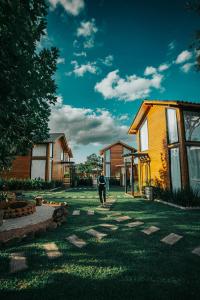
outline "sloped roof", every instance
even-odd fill
[[[54,142],[61,137],[65,137],[65,134],[63,133],[50,133],[49,136],[49,138],[42,142],[45,143],[50,143]]]
[[[174,100],[175,101],[167,100],[164,101],[160,100],[144,100],[141,105],[130,127],[128,131],[129,134],[135,134],[141,121],[148,112],[151,107],[151,106],[156,105],[172,107],[187,108],[189,108],[200,109],[200,103],[190,102],[186,101],[182,101]]]
[[[116,143],[111,144],[100,150],[100,155],[102,155],[105,151],[118,144],[120,144],[129,149],[132,151],[136,151],[136,149],[134,147],[130,146],[127,144],[119,140],[120,141],[114,142]]]

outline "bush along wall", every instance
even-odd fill
[[[92,177],[84,177],[82,178],[78,177],[77,180],[77,186],[92,186],[93,184],[93,182]]]
[[[188,188],[182,190],[172,191],[166,189],[166,190],[163,189],[159,187],[154,187],[154,198],[160,199],[164,201],[187,207],[200,207],[200,191],[194,190],[188,187]]]
[[[47,189],[59,187],[61,187],[63,183],[62,181],[45,181],[41,179],[10,179],[8,180],[0,179],[0,190],[5,190],[3,189],[10,190],[30,190]]]

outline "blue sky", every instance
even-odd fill
[[[143,99],[178,100],[184,100],[200,102],[199,89],[200,73],[195,72],[195,51],[188,48],[193,40],[195,31],[200,28],[200,17],[193,12],[186,10],[184,0],[172,0],[168,1],[154,0],[128,0],[124,1],[104,0],[49,0],[48,26],[46,36],[42,38],[39,47],[54,45],[59,48],[60,54],[56,76],[58,103],[53,109],[49,125],[52,131],[65,132],[72,146],[76,162],[84,161],[86,157],[93,152],[98,153],[102,147],[119,139],[135,146],[133,136],[127,136],[127,131]]]

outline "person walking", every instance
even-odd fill
[[[102,205],[103,207],[106,202],[106,179],[104,175],[103,174],[102,172],[98,179],[98,186],[99,198]]]

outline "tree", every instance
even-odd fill
[[[18,155],[25,153],[36,143],[45,139],[48,137],[48,121],[50,114],[50,106],[56,102],[55,94],[56,90],[55,80],[52,77],[56,70],[56,63],[58,56],[58,50],[53,47],[49,49],[43,49],[39,51],[37,46],[42,36],[45,36],[47,8],[44,0],[31,0],[27,1],[21,0],[0,0],[0,41],[1,45],[0,50],[0,144],[0,171],[11,165],[12,160]]]
[[[90,155],[89,155],[86,160],[85,163],[80,163],[77,168],[78,173],[83,174],[81,175],[86,175],[94,173],[99,171],[102,170],[102,160],[100,156],[98,156],[94,153]]]
[[[191,48],[195,49],[196,53],[196,59],[197,63],[196,67],[199,72],[200,70],[200,30],[197,30],[195,34],[194,42],[192,43]],[[200,15],[200,1],[198,0],[194,1],[188,1],[186,4],[187,9],[191,10],[195,12]]]

